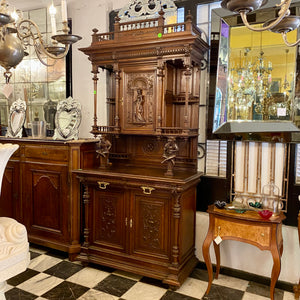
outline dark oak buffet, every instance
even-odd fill
[[[208,46],[201,38],[201,31],[192,23],[190,14],[184,23],[165,25],[164,14],[161,10],[158,18],[121,23],[117,17],[114,26],[114,32],[100,33],[94,28],[90,47],[80,49],[88,56],[92,64],[94,88],[94,121],[91,133],[100,140],[97,146],[98,165],[93,168],[73,171],[81,183],[80,199],[82,210],[82,226],[83,243],[77,259],[87,263],[97,263],[159,279],[173,287],[179,287],[197,263],[195,252],[195,233],[196,187],[200,179],[201,173],[197,171],[197,152],[199,117],[200,80],[201,66]],[[105,70],[107,75],[107,99],[108,125],[98,125],[97,112],[98,99],[97,90],[99,68]]]

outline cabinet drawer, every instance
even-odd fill
[[[232,239],[239,240],[245,240],[253,243],[258,244],[263,247],[268,247],[270,243],[271,229],[269,226],[257,225],[252,224],[250,227],[248,222],[248,224],[239,222],[239,223],[229,221],[223,219],[215,218],[215,227],[214,238],[219,235],[223,240],[227,237],[235,237]]]
[[[59,147],[47,145],[42,145],[38,146],[26,146],[25,149],[25,157],[28,158],[45,159],[55,161],[68,161],[68,151],[67,147]]]

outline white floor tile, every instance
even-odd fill
[[[246,292],[243,297],[242,300],[270,300],[270,298],[261,296],[259,295],[254,294],[250,293],[248,293]]]
[[[123,296],[122,294],[122,299],[131,300],[158,300],[165,294],[167,290],[162,288],[147,284],[141,282],[137,282],[134,286],[127,291]]]
[[[110,275],[110,273],[95,269],[87,267],[76,273],[66,280],[87,287],[92,288],[109,275]]]
[[[176,290],[176,292],[193,297],[197,299],[201,299],[205,293],[205,292],[207,288],[207,282],[192,278],[188,277],[184,282],[180,288]]]
[[[291,292],[284,291],[284,295],[283,300],[295,300],[295,296],[294,293],[289,293]]]
[[[63,260],[60,259],[55,257],[53,257],[46,255],[41,255],[31,260],[28,268],[41,272],[42,272],[50,268]]]
[[[214,284],[236,289],[244,291],[246,290],[248,285],[248,281],[233,277],[231,277],[219,274],[218,279],[214,279],[213,282]]]
[[[42,295],[59,284],[65,280],[43,273],[41,273],[37,275],[24,282],[17,286],[17,288],[22,289],[35,295],[40,296]]]
[[[107,294],[103,292],[91,289],[91,290],[88,291],[79,298],[77,299],[80,300],[117,300],[120,298]]]

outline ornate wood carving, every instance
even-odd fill
[[[143,236],[144,242],[148,247],[156,249],[160,249],[161,248],[160,241],[160,230],[161,226],[160,222],[161,212],[159,208],[157,206],[148,204],[150,205],[143,205],[142,213],[143,223],[143,231],[144,235]]]
[[[105,197],[102,199],[102,203],[103,209],[102,207],[101,224],[102,224],[101,229],[101,237],[108,240],[114,237],[116,233],[116,216],[117,218],[116,209],[116,204],[113,198],[109,197]]]
[[[153,72],[145,72],[141,73],[131,72],[126,72],[127,81],[127,85],[126,106],[127,124],[135,124],[139,126],[142,126],[146,124],[153,124],[153,106],[155,102],[154,100],[153,87],[154,76]]]

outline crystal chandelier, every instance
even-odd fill
[[[290,47],[298,45],[300,43],[300,39],[293,43],[289,43],[287,39],[287,33],[298,28],[300,24],[300,17],[296,16],[290,16],[290,12],[289,8],[292,0],[281,0],[281,3],[276,5],[276,7],[279,7],[278,17],[274,19],[268,21],[264,23],[263,27],[259,28],[254,27],[250,25],[247,19],[247,13],[257,10],[268,2],[268,0],[224,0],[220,3],[222,7],[233,12],[239,13],[245,26],[249,29],[255,31],[262,31],[269,30],[273,32],[281,34],[286,45]]]
[[[56,62],[57,59],[64,58],[67,54],[71,45],[81,39],[80,36],[69,34],[70,29],[68,28],[67,15],[67,9],[66,0],[61,0],[63,32],[62,34],[56,34],[56,23],[55,16],[56,10],[52,2],[49,11],[51,17],[52,39],[52,45],[46,45],[43,39],[43,37],[36,23],[29,19],[22,19],[22,11],[15,10],[10,14],[11,10],[5,0],[1,0],[0,5],[0,64],[5,70],[4,75],[6,79],[6,83],[8,83],[12,74],[10,70],[11,68],[15,68],[23,59],[28,54],[26,50],[29,46],[33,46],[39,60],[45,65],[49,66],[49,64],[44,61],[43,56],[51,58]]]

